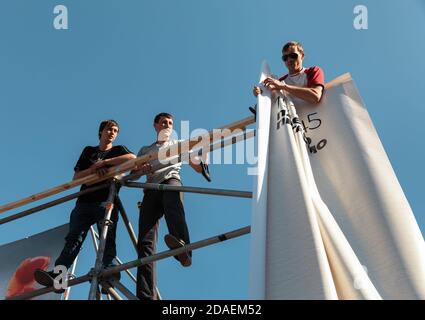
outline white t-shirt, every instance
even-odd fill
[[[147,154],[151,152],[159,152],[159,158],[150,162],[151,165],[154,171],[151,173],[147,174],[147,183],[160,183],[171,178],[175,178],[181,181],[180,173],[182,162],[178,162],[178,158],[173,158],[173,162],[165,161],[165,154],[161,154],[160,150],[161,151],[170,146],[177,144],[180,140],[171,140],[162,144],[157,144],[155,141],[152,145],[142,147],[138,152],[137,157]]]
[[[288,85],[293,85],[303,87],[311,87],[319,85],[324,88],[324,74],[321,68],[317,66],[307,68],[302,68],[302,70],[296,74],[291,75],[287,74],[283,76],[279,79],[280,81],[284,80]],[[303,102],[303,100],[296,97],[292,95],[290,95],[296,105],[298,101],[299,102]]]

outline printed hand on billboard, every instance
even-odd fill
[[[27,258],[20,264],[11,278],[8,285],[5,298],[11,298],[11,297],[36,290],[36,283],[34,277],[34,271],[38,268],[45,270],[47,269],[50,263],[50,257],[44,256],[39,256],[32,258]]]

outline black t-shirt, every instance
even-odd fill
[[[132,154],[132,152],[124,146],[118,145],[119,146],[114,146],[110,149],[105,151],[101,151],[98,146],[94,147],[90,146],[85,147],[82,152],[74,168],[74,171],[82,171],[91,167],[92,165],[101,160],[113,158],[123,155],[128,154]],[[78,198],[77,202],[103,202],[107,200],[109,193],[109,187],[106,187],[99,190],[83,195]],[[82,191],[88,188],[99,185],[105,183],[105,181],[101,181],[101,182],[88,186],[84,184],[81,186],[80,191]]]

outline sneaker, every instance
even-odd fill
[[[108,293],[109,295],[109,291],[101,285],[101,294],[107,295]]]
[[[58,276],[60,275],[60,273],[56,273],[53,271],[47,271],[40,269],[36,269],[34,273],[34,278],[36,282],[46,287],[52,287],[54,283],[54,279]],[[54,292],[57,293],[61,293],[65,292],[65,289],[60,288],[62,289],[55,289]]]
[[[166,244],[171,250],[183,247],[186,243],[182,240],[179,240],[171,234],[167,234],[166,236],[165,234],[164,240]],[[181,254],[175,256],[176,259],[180,261],[181,265],[185,267],[189,267],[192,263],[192,260],[189,254],[185,251],[186,252],[180,253]]]
[[[117,272],[113,274],[109,277],[112,279],[117,280],[119,281],[121,278],[121,272]],[[110,264],[106,266],[104,266],[104,270],[106,270],[110,268],[117,267],[117,265],[116,265],[112,263],[113,264]]]
[[[107,284],[109,285],[113,288],[115,287],[107,280],[113,280],[120,281],[121,277],[121,273],[119,272],[113,274],[108,278],[104,280],[109,283]],[[104,267],[104,269],[112,268],[117,266],[115,264],[111,264],[109,265]],[[101,293],[103,294],[107,294],[109,293],[102,285]]]

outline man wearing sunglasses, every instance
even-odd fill
[[[289,72],[277,80],[271,77],[267,78],[263,81],[265,87],[272,91],[278,91],[283,90],[290,94],[296,104],[297,100],[300,99],[315,104],[319,103],[322,97],[324,89],[324,74],[321,68],[317,66],[306,68],[303,67],[304,51],[301,44],[298,42],[292,41],[285,44],[282,49],[282,59]],[[255,85],[253,92],[255,96],[261,93],[261,88]]]

